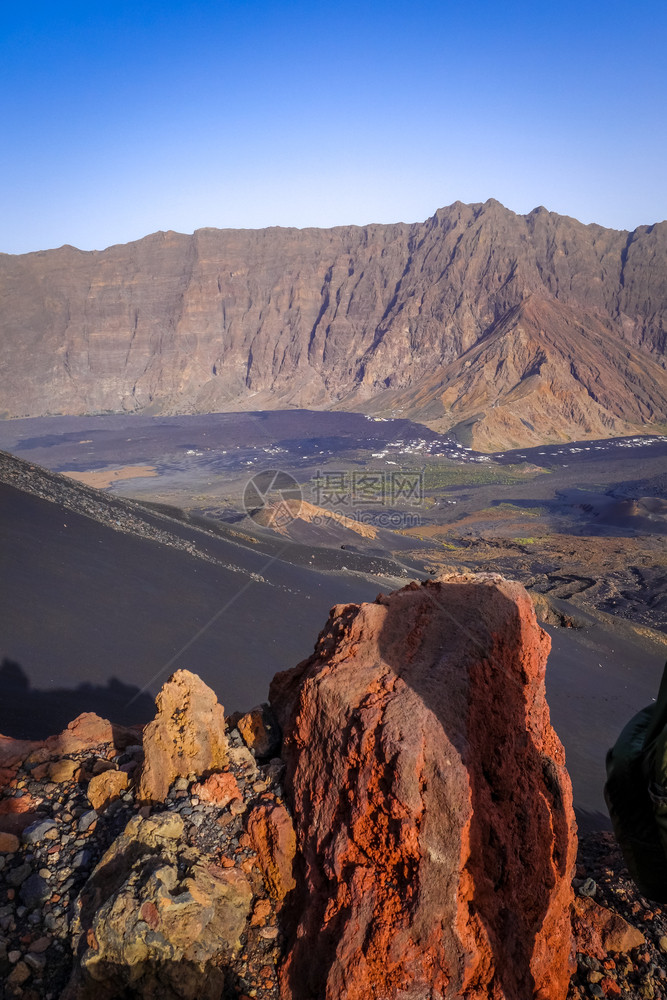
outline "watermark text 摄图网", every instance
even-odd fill
[[[314,504],[330,508],[352,508],[364,505],[383,507],[397,505],[422,506],[424,498],[423,472],[395,470],[389,471],[319,471],[311,481],[311,490]]]
[[[370,470],[318,471],[308,484],[300,485],[291,474],[279,469],[272,469],[257,473],[247,482],[244,493],[244,507],[249,516],[263,525],[280,529],[302,515],[303,505],[306,501],[321,509],[320,513],[308,512],[308,523],[321,526],[331,526],[331,520],[354,522],[358,525],[392,528],[396,530],[421,526],[420,515],[404,509],[423,506],[424,496],[423,473],[409,470],[374,471]]]

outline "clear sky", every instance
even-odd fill
[[[5,1],[0,20],[0,250],[15,253],[69,244],[90,250],[135,239],[160,229],[190,232],[199,227],[328,226],[353,223],[421,221],[452,201],[478,202],[494,197],[519,214],[540,206],[587,221],[627,230],[667,218],[667,6],[663,0],[527,2],[492,0],[329,1],[273,0],[150,2],[143,0]]]

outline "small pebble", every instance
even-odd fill
[[[24,961],[19,961],[14,967],[7,979],[7,982],[13,985],[21,985],[29,979],[31,975],[31,971]]]
[[[38,972],[43,971],[46,965],[46,959],[44,955],[31,952],[25,956],[25,962],[33,971]]]
[[[77,825],[78,832],[85,832],[96,822],[98,815],[94,809],[91,809],[82,814]]]
[[[273,926],[268,926],[260,928],[259,933],[260,937],[266,940],[275,940],[278,936],[279,932],[277,927]]]

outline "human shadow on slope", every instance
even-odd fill
[[[2,696],[0,703],[0,734],[16,739],[39,740],[60,732],[74,719],[83,712],[94,712],[114,723],[128,726],[145,724],[154,717],[154,702],[150,695],[133,685],[126,684],[113,677],[104,685],[84,683],[75,688],[33,689],[28,676],[20,664],[5,657],[0,665],[0,689]]]
[[[153,997],[162,1000],[182,1000],[196,997],[200,1000],[234,1000],[247,994],[248,985],[232,970],[213,963],[203,964],[194,961],[144,958],[129,966],[111,961],[101,961],[96,972],[97,978],[87,975],[75,966],[70,979],[60,996],[60,1000],[146,1000]]]

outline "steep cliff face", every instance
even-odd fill
[[[437,430],[453,432],[464,444],[489,451],[581,438],[603,438],[634,433],[640,427],[663,424],[667,410],[667,373],[642,350],[619,341],[598,317],[534,294],[512,309],[480,340],[456,359],[420,379],[416,386],[385,392],[365,405],[368,413],[409,412],[412,418]]]
[[[369,404],[383,413],[401,407],[406,415],[421,414],[438,379],[448,392],[439,392],[434,421],[446,430],[477,414],[459,399],[469,394],[468,370],[472,365],[481,384],[491,383],[495,354],[504,353],[516,370],[517,385],[493,386],[484,414],[500,390],[508,421],[527,444],[533,432],[521,422],[541,411],[544,389],[516,353],[516,331],[520,328],[551,356],[560,373],[548,407],[557,406],[557,418],[536,430],[537,438],[631,431],[647,421],[667,421],[664,357],[667,338],[667,222],[627,233],[590,226],[538,209],[523,218],[491,200],[483,205],[453,204],[422,224],[300,230],[276,228],[256,231],[200,230],[191,236],[163,232],[100,252],[82,252],[70,247],[16,257],[0,255],[0,363],[5,374],[0,409],[10,416],[110,411],[187,412],[292,406],[362,408]],[[600,380],[607,394],[592,392],[577,363],[584,351],[601,358]],[[492,442],[504,423],[495,419],[472,430],[477,443]],[[647,411],[627,370],[630,365],[653,401]],[[537,403],[514,407],[505,396],[517,388],[520,398],[535,396]],[[590,429],[579,411],[591,409]]]

